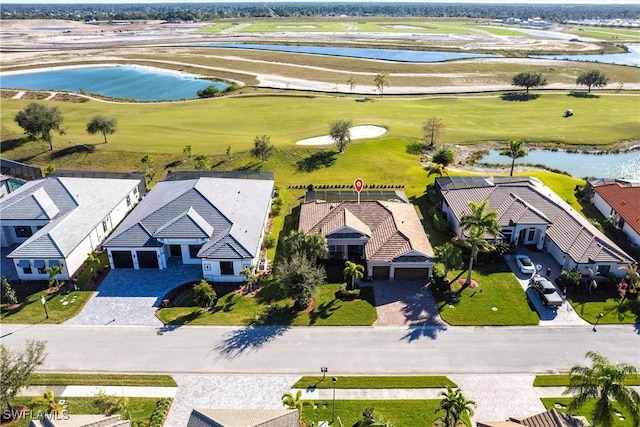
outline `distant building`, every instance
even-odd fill
[[[590,425],[584,416],[577,416],[569,415],[552,409],[529,417],[519,418],[512,417],[505,421],[484,421],[476,423],[477,427],[520,427],[524,426],[529,427],[589,427]]]
[[[640,182],[627,182],[619,180],[614,182],[601,182],[593,184],[592,204],[606,217],[610,217],[613,225],[627,236],[628,243],[633,247],[640,248]]]

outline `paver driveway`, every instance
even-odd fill
[[[162,270],[150,269],[135,270],[131,269],[112,269],[103,281],[98,290],[86,305],[79,315],[64,323],[77,324],[96,325],[105,324],[146,325],[161,326],[162,324],[155,316],[155,312],[164,296],[173,288],[187,282],[202,279],[201,265],[184,265],[179,262],[169,262],[167,269]]]

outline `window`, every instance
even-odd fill
[[[197,258],[198,253],[201,247],[201,245],[189,245],[189,252],[190,258]]]
[[[102,222],[103,233],[104,232],[106,233],[108,230],[107,222],[108,221],[104,220]]]
[[[233,262],[225,261],[221,261],[220,263],[220,267],[221,275],[234,275],[234,269]]]
[[[528,235],[527,240],[529,241],[533,241],[535,236],[535,229],[530,229]]]
[[[126,198],[126,202],[128,207],[131,207],[131,199],[129,195],[127,195]]]
[[[20,260],[18,263],[18,267],[22,268],[24,274],[32,274],[32,270],[30,261],[28,260]]]
[[[37,270],[39,274],[46,274],[45,267],[45,261],[43,260],[35,260],[34,262],[34,266]]]
[[[610,270],[610,266],[608,265],[602,265],[597,267],[597,274],[599,275],[606,276],[609,274]]]
[[[329,245],[329,254],[331,258],[342,258],[343,252],[343,246],[341,245]]]
[[[32,230],[30,226],[14,226],[15,233],[18,238],[27,238],[32,236],[33,234]]]

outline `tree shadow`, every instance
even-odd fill
[[[500,99],[504,101],[512,101],[523,102],[537,99],[541,95],[533,94],[529,94],[517,92],[512,92],[508,93],[505,93],[500,96]]]
[[[278,337],[283,335],[289,329],[289,325],[277,325],[273,326],[261,325],[254,325],[242,328],[227,333],[223,339],[214,349],[220,353],[219,359],[233,359],[247,352],[258,350]]]
[[[95,144],[80,144],[69,147],[53,152],[50,156],[53,160],[72,155],[74,154],[85,153],[89,154],[95,152]]]
[[[312,172],[319,169],[324,167],[324,168],[332,166],[335,162],[336,158],[336,152],[332,151],[321,151],[312,154],[307,157],[302,159],[297,162],[297,168],[298,172]]]
[[[181,159],[177,159],[179,160],[176,160],[166,164],[164,167],[164,169],[168,169],[176,167],[182,165],[185,161]]]
[[[335,311],[339,309],[341,305],[337,299],[335,299],[329,302],[326,302],[315,308],[309,313],[310,325],[314,325],[319,319],[326,319],[330,317]]]
[[[406,340],[410,343],[421,338],[429,338],[433,340],[437,338],[438,334],[442,332],[447,330],[447,325],[444,321],[442,325],[430,326],[413,326],[409,327],[409,331],[402,337],[402,340]]]
[[[246,163],[245,165],[238,167],[238,170],[248,171],[246,170],[256,171],[261,170],[262,166],[262,162],[257,161],[253,161],[253,162]]]
[[[35,141],[35,139],[34,138],[30,138],[25,136],[26,137],[4,140],[6,141],[2,141],[2,151],[5,152],[13,150],[19,147],[28,142]]]
[[[566,95],[568,96],[576,98],[582,98],[591,99],[591,98],[595,99],[600,98],[600,96],[596,94],[588,92],[578,91],[571,91]]]

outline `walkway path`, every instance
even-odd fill
[[[85,386],[74,385],[70,386],[29,386],[21,390],[20,395],[25,396],[42,396],[45,390],[49,389],[53,391],[55,397],[82,397],[93,396],[102,391],[108,395],[115,396],[138,397],[156,397],[160,398],[165,397],[175,398],[178,387],[172,387],[131,386]]]

